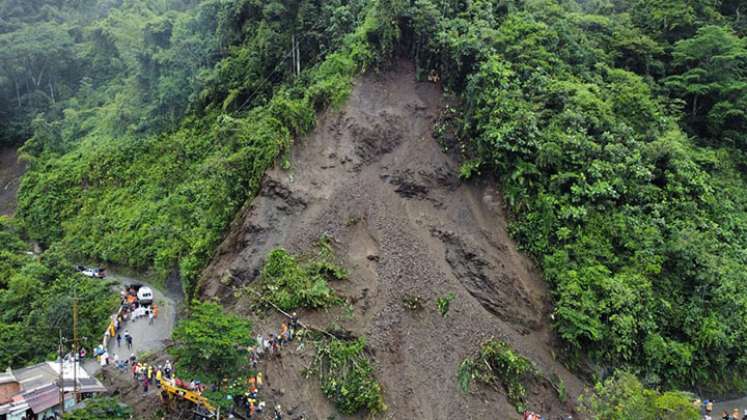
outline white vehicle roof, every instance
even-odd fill
[[[138,299],[152,299],[153,297],[153,292],[151,288],[144,286],[138,290],[137,295]]]

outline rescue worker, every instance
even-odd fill
[[[159,365],[156,371],[156,386],[160,388],[161,385],[160,384],[162,377],[162,373],[161,366]]]
[[[290,323],[289,327],[289,340],[293,340],[300,325],[298,317],[296,312],[293,312],[292,314]]]
[[[288,335],[289,331],[288,326],[285,322],[282,322],[281,325],[279,335],[279,341],[281,345],[284,344],[289,341]]]

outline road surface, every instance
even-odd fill
[[[170,339],[175,325],[177,311],[175,300],[165,294],[160,290],[140,280],[111,273],[106,280],[114,280],[123,285],[135,283],[150,287],[154,293],[154,300],[159,308],[159,316],[150,325],[147,318],[141,318],[135,321],[126,320],[120,330],[122,336],[121,345],[118,345],[116,339],[111,339],[108,350],[112,361],[115,354],[122,360],[129,358],[133,353],[137,356],[147,352],[152,353],[163,349],[166,340]],[[88,359],[83,365],[90,374],[95,374],[101,368],[94,360]],[[125,331],[129,332],[133,339],[132,349],[128,349],[124,336]]]

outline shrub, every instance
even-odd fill
[[[450,303],[455,297],[454,293],[449,293],[445,296],[439,297],[436,302],[437,308],[442,317],[446,317],[450,307]]]
[[[310,261],[303,263],[283,249],[275,249],[269,253],[262,270],[260,282],[261,292],[260,302],[271,303],[284,310],[289,311],[299,307],[312,308],[323,308],[339,304],[344,301],[328,286],[328,279],[343,279],[347,275],[344,269],[336,265],[328,259],[324,251]]]
[[[66,413],[63,418],[65,420],[122,420],[130,419],[132,415],[132,409],[114,398],[108,397],[96,397],[82,401],[85,407]]]
[[[595,386],[593,390],[580,397],[579,401],[582,412],[595,420],[655,420],[663,418],[681,420],[695,420],[699,418],[699,410],[693,404],[687,394],[676,392],[670,392],[660,393],[654,390],[645,388],[633,374],[618,370],[609,378]]]
[[[505,343],[496,339],[490,339],[482,345],[477,356],[465,359],[460,366],[458,372],[458,383],[463,392],[468,392],[472,381],[476,379],[484,383],[497,388],[501,388],[506,392],[508,399],[515,407],[519,414],[525,410],[527,388],[527,383],[538,377],[538,373],[531,361],[516,353]]]
[[[364,352],[365,340],[361,338],[353,341],[347,341],[326,338],[316,343],[316,354],[310,371],[319,374],[322,391],[327,398],[331,399],[339,410],[344,414],[351,415],[365,409],[374,414],[386,410],[383,398],[381,386],[375,379],[371,362]]]
[[[173,333],[175,344],[169,351],[176,359],[176,367],[178,372],[185,372],[190,376],[215,383],[225,378],[232,379],[244,368],[247,362],[246,353],[248,346],[253,345],[252,328],[250,321],[231,314],[227,314],[219,304],[210,302],[203,303],[195,301],[191,304],[189,317],[179,322]]]

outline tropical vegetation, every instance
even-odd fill
[[[497,179],[511,213],[511,232],[523,249],[535,258],[543,270],[554,299],[554,327],[564,342],[564,357],[578,370],[594,373],[623,368],[639,378],[642,388],[619,376],[610,383],[649,399],[647,388],[735,390],[747,389],[747,275],[743,269],[747,261],[747,24],[741,0],[333,0],[329,1],[189,0],[0,0],[0,145],[17,145],[28,165],[18,197],[19,208],[14,220],[0,219],[0,338],[0,366],[37,360],[55,349],[47,338],[69,328],[68,303],[77,293],[87,334],[93,337],[113,302],[103,298],[106,286],[73,274],[70,261],[88,259],[154,270],[159,278],[179,272],[189,293],[234,215],[256,194],[263,174],[314,126],[317,112],[342,104],[357,73],[385,68],[396,54],[415,60],[420,79],[436,73],[453,106],[438,133],[443,144],[462,153],[461,177]],[[266,276],[280,273],[316,287],[312,300],[292,295],[277,297],[284,307],[315,304],[322,284],[286,252],[273,252]],[[38,259],[28,254],[27,240],[36,241],[45,250]],[[608,399],[601,388],[591,409],[602,411]]]

